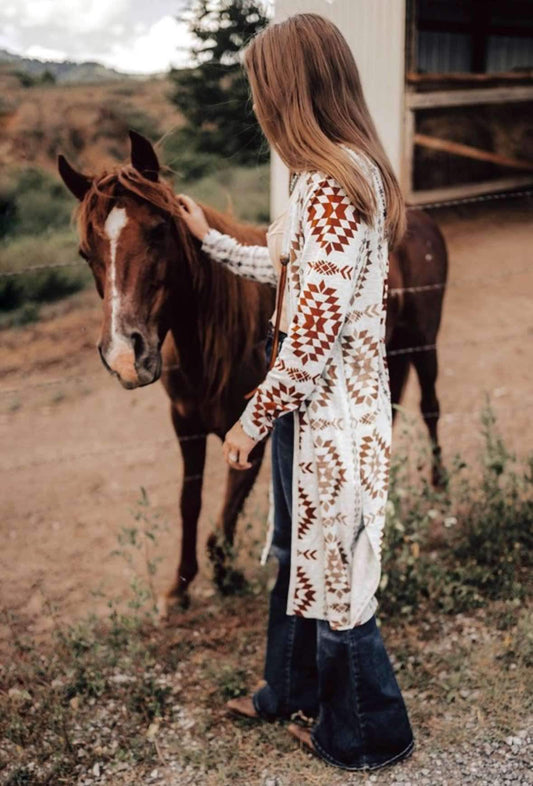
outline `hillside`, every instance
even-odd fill
[[[167,76],[133,80],[126,77],[101,83],[84,84],[62,83],[22,87],[11,66],[5,63],[0,69],[0,165],[2,169],[18,165],[38,166],[55,174],[57,153],[61,152],[77,165],[88,170],[99,168],[121,159],[128,154],[128,129],[133,128],[155,140],[181,124],[179,113],[167,98],[170,86]]]
[[[140,77],[125,74],[94,61],[77,62],[66,60],[58,62],[25,57],[4,49],[0,49],[0,64],[10,64],[12,69],[27,73],[35,77],[39,77],[46,71],[52,74],[58,83],[75,83],[101,81],[121,80],[126,78],[135,79]]]

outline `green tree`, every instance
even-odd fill
[[[55,84],[57,80],[53,72],[46,68],[42,73],[40,77],[40,82],[44,84]]]
[[[185,119],[185,125],[175,134],[172,147],[179,166],[186,177],[200,176],[210,169],[215,157],[219,162],[221,156],[230,160],[233,164],[256,165],[269,159],[269,147],[261,132],[253,111],[251,94],[244,69],[239,59],[239,50],[258,32],[268,24],[269,18],[265,4],[260,0],[194,0],[188,11],[176,18],[180,21],[186,21],[196,42],[191,53],[193,64],[190,68],[171,69],[170,76],[173,83],[171,99]]]

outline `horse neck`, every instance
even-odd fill
[[[189,376],[201,375],[201,359],[202,355],[200,337],[198,328],[201,316],[201,309],[198,288],[193,278],[190,263],[184,256],[183,250],[176,244],[172,259],[170,263],[172,269],[167,300],[168,325],[174,341],[182,371]]]
[[[223,233],[228,234],[235,238],[241,242],[260,245],[266,244],[266,227],[258,226],[238,221],[232,216],[217,210],[211,206],[198,201],[198,203],[203,210],[207,221],[210,227],[214,228]]]
[[[183,243],[177,238],[172,264],[173,275],[168,300],[170,329],[173,335],[181,367],[190,380],[210,392],[220,390],[228,381],[236,356],[247,357],[261,332],[266,312],[272,309],[270,294],[235,276],[229,276],[221,265],[202,252],[198,240]],[[226,216],[205,205],[205,213],[209,225],[233,236],[243,243],[265,244],[265,228],[239,224],[232,217]]]

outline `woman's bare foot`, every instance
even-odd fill
[[[226,702],[226,708],[233,713],[250,718],[258,719],[259,716],[253,704],[252,698],[249,696],[244,696],[238,698],[232,699]]]
[[[290,724],[287,728],[290,734],[294,737],[305,747],[312,752],[316,754],[317,752],[312,739],[311,735],[310,730],[296,724]]]

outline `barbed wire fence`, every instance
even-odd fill
[[[69,452],[36,458],[26,462],[0,465],[0,471],[5,472],[27,469],[50,464],[58,464],[96,456],[172,446],[179,442],[204,439],[211,435],[206,432],[188,435],[167,437],[149,441],[121,444],[117,446],[95,446],[86,450]],[[389,289],[389,296],[393,297],[405,294],[421,294],[442,289],[452,289],[473,286],[477,288],[489,286],[496,281],[506,281],[510,278],[522,276],[531,272],[531,264],[512,270],[484,277],[482,281],[474,278],[448,282],[438,282],[420,286],[393,288]],[[528,325],[525,330],[477,340],[471,339],[405,347],[389,350],[388,356],[405,355],[436,350],[456,349],[461,346],[490,345],[518,338],[528,340],[533,334],[533,325]],[[30,391],[50,388],[56,386],[83,384],[92,379],[101,378],[102,371],[88,374],[73,374],[36,382],[31,381],[14,387],[0,387],[0,401],[6,397],[24,395]],[[467,205],[505,199],[526,198],[533,196],[533,190],[498,194],[491,194],[413,206],[411,208],[426,210]],[[0,279],[14,277],[45,270],[87,266],[83,260],[70,262],[27,266],[17,270],[0,271]],[[411,413],[415,415],[421,414],[425,419],[436,418],[443,422],[463,422],[479,418],[483,410]],[[497,413],[497,418],[533,409],[533,400],[516,407],[505,408]],[[202,476],[184,476],[183,482],[199,480]],[[36,370],[30,370],[21,375],[23,380],[33,375]],[[179,369],[178,365],[164,366],[164,372]],[[78,332],[89,332],[91,328],[83,327]]]
[[[523,190],[498,194],[489,194],[441,201],[416,205],[408,205],[407,210],[426,210],[437,209],[445,207],[454,207],[464,205],[505,199],[526,198],[531,198],[533,195],[533,190]],[[45,270],[58,269],[73,267],[86,267],[86,262],[80,259],[68,262],[64,262],[49,264],[40,264],[28,266],[16,270],[0,271],[0,278],[8,278]],[[405,288],[397,291],[417,291],[417,288]]]

